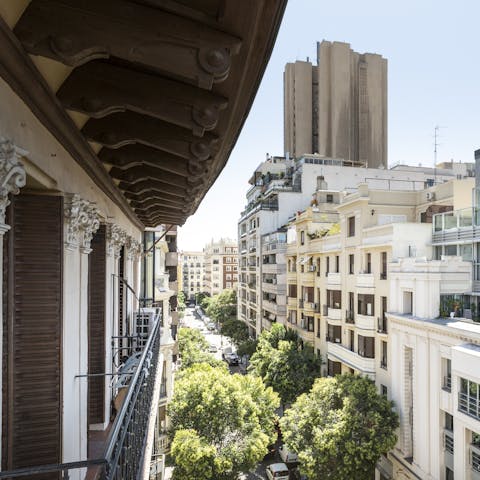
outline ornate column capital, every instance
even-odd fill
[[[20,190],[26,183],[26,175],[24,167],[19,161],[19,157],[26,154],[25,151],[17,147],[10,141],[0,137],[0,224],[5,224],[5,214],[7,206],[10,205],[9,194],[18,194]]]
[[[66,225],[65,232],[65,247],[68,249],[74,249],[80,246],[83,253],[91,253],[90,245],[93,235],[98,229],[100,225],[100,218],[99,211],[94,203],[84,200],[77,194],[72,194],[65,197],[64,210],[64,216]]]
[[[127,236],[126,246],[127,248],[127,255],[128,259],[134,261],[141,255],[143,248],[141,243],[132,237],[131,236]]]
[[[127,233],[121,228],[115,224],[111,223],[107,225],[107,251],[109,255],[113,255],[117,258],[120,254],[121,246],[125,245],[127,238]]]

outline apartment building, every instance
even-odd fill
[[[181,225],[193,213],[226,163],[257,90],[275,39],[286,2],[231,2],[183,6],[176,2],[135,2],[126,0],[94,2],[7,0],[0,2],[0,101],[3,109],[0,118],[0,230],[2,262],[1,397],[1,472],[5,478],[135,479],[162,478],[166,422],[165,407],[171,387],[171,367],[175,353],[177,262],[175,225]],[[145,231],[163,225],[162,233]]]
[[[182,290],[185,294],[185,298],[189,300],[194,300],[197,293],[201,293],[206,291],[205,276],[205,252],[200,252],[190,251],[188,252],[181,252],[180,257],[181,273],[180,275],[182,279]]]
[[[352,50],[349,43],[323,41],[317,44],[317,65],[313,65],[309,60],[286,64],[284,74],[284,153],[289,152],[294,158],[299,158],[306,154],[315,154],[358,162],[365,166],[387,168],[387,60],[380,55],[369,53],[360,54]]]
[[[220,293],[226,289],[231,289],[236,290],[238,283],[238,245],[236,240],[222,238],[218,241],[213,240],[204,247],[205,261],[205,292],[212,296]]]
[[[446,182],[421,191],[392,191],[371,189],[365,184],[359,185],[357,192],[343,197],[335,207],[336,214],[321,211],[322,204],[318,203],[297,214],[288,231],[287,252],[287,327],[296,330],[302,340],[313,345],[317,353],[325,357],[324,374],[354,373],[370,376],[383,394],[394,400],[400,416],[401,423],[398,446],[378,464],[376,479],[453,479],[477,479],[480,471],[479,415],[477,386],[480,368],[479,348],[478,299],[474,291],[474,247],[465,240],[475,229],[475,211],[471,207],[474,178]]]
[[[284,324],[286,317],[286,247],[286,227],[298,211],[303,211],[308,205],[317,205],[320,210],[331,213],[333,208],[345,195],[356,191],[359,184],[366,184],[372,189],[405,192],[420,192],[431,186],[459,178],[468,178],[474,175],[474,166],[470,163],[455,163],[438,169],[397,165],[388,170],[361,167],[354,163],[313,155],[307,155],[296,161],[287,157],[268,157],[254,171],[249,181],[251,186],[247,192],[247,205],[240,218],[238,225],[239,270],[238,315],[249,327],[250,334],[255,337],[274,320]],[[424,221],[431,221],[432,216],[446,207],[436,200],[436,192],[430,192],[425,201]]]

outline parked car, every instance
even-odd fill
[[[237,354],[233,353],[226,353],[228,354],[224,354],[224,358],[227,363],[231,366],[235,366],[239,365],[239,358]]]
[[[216,353],[218,350],[217,346],[216,346],[212,344],[209,347],[209,352],[212,353]]]
[[[207,325],[208,330],[213,331],[216,329],[216,326],[214,322],[209,322]]]
[[[294,464],[299,462],[298,457],[298,455],[294,452],[288,450],[285,444],[284,444],[279,447],[279,453],[281,460],[287,464]]]
[[[267,465],[266,470],[267,480],[289,480],[289,471],[287,465],[284,463],[276,463]]]

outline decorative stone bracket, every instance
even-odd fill
[[[117,258],[120,254],[121,247],[126,244],[127,239],[127,235],[126,231],[121,228],[117,225],[110,222],[107,226],[107,251],[109,255],[113,255]]]
[[[128,259],[134,261],[141,255],[143,249],[142,244],[129,235],[126,242],[127,252]]]
[[[93,235],[98,229],[100,225],[100,216],[98,208],[91,202],[84,200],[77,194],[72,194],[65,197],[64,211],[65,227],[65,247],[68,249],[74,249],[79,246],[84,253],[90,253],[91,249],[90,246]]]
[[[26,183],[26,175],[24,167],[19,161],[19,157],[26,154],[26,152],[15,146],[11,141],[0,138],[0,224],[5,224],[5,217],[6,209],[10,203],[9,194],[18,194],[20,190]]]

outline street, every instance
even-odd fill
[[[232,351],[235,351],[235,347],[231,343],[228,338],[217,333],[209,332],[204,323],[195,313],[193,308],[187,307],[182,320],[181,325],[185,327],[200,329],[208,343],[216,346],[218,350],[216,353],[212,353],[216,358],[221,359],[222,357],[222,348],[232,348]],[[276,450],[274,456],[270,455],[261,462],[258,465],[255,471],[241,476],[241,480],[265,480],[267,479],[265,471],[267,465],[272,463],[281,462],[281,460],[278,454],[278,450]],[[244,365],[238,366],[230,366],[229,368],[231,373],[241,373],[244,369]]]

